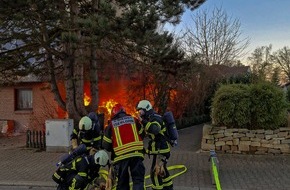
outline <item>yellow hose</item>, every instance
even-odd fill
[[[216,186],[216,189],[218,190],[222,190],[221,187],[219,179],[219,176],[216,164],[213,160],[212,158],[211,162],[212,160],[212,169],[213,173]]]
[[[174,173],[176,174],[170,176],[170,179],[172,179],[176,177],[181,175],[187,171],[187,167],[184,165],[174,165],[167,167],[168,171],[174,170],[177,169],[181,169],[183,170],[177,173]],[[148,188],[152,186],[152,184],[148,184],[150,185],[146,185],[145,187]],[[146,179],[150,178],[150,175],[146,175],[145,178]]]
[[[181,171],[170,176],[171,180],[172,179],[176,177],[181,175],[187,171],[187,167],[184,165],[174,165],[167,167],[168,171],[175,170],[181,170]],[[99,172],[99,175],[105,179],[106,181],[108,178],[108,171],[103,169],[102,168]],[[152,184],[148,184],[150,185],[147,185],[144,187],[148,188],[152,186]],[[145,178],[145,179],[149,179],[150,177],[150,175],[146,175]],[[130,187],[132,187],[132,181],[130,184]],[[112,190],[115,190],[115,187],[113,187]]]

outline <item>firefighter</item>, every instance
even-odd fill
[[[91,112],[86,116],[82,117],[80,121],[79,122],[79,127],[74,129],[71,135],[71,140],[72,148],[73,150],[79,146],[77,145],[84,144],[85,144],[87,148],[87,153],[91,155],[93,155],[97,150],[101,149],[101,128],[98,119],[98,117],[95,112]]]
[[[130,174],[133,184],[133,190],[141,190],[145,189],[144,185],[145,171],[145,167],[143,163],[144,157],[144,150],[143,143],[144,131],[141,125],[138,121],[138,119],[126,113],[125,110],[121,104],[117,104],[112,108],[111,115],[111,119],[109,123],[104,132],[103,143],[103,148],[111,152],[111,158],[113,162],[114,167],[117,178],[117,190],[130,190],[130,186],[129,184],[130,178]]]
[[[138,117],[145,129],[145,131],[150,140],[148,144],[148,148],[145,152],[153,156],[153,158],[150,172],[150,176],[152,183],[152,189],[157,190],[163,189],[164,190],[173,190],[173,183],[169,173],[166,165],[170,156],[170,145],[165,135],[166,131],[165,125],[161,116],[156,113],[153,109],[151,103],[147,100],[140,100],[136,108],[138,112]]]
[[[61,164],[54,174],[53,174],[52,178],[58,185],[58,186],[57,190],[82,190],[93,180],[100,175],[98,173],[99,171],[101,166],[104,167],[109,164],[109,157],[106,151],[104,150],[100,150],[93,155],[87,155],[85,154],[77,157],[70,162],[65,164]]]

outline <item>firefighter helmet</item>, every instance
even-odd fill
[[[111,111],[111,118],[112,118],[116,115],[121,112],[125,112],[125,111],[124,107],[120,104],[115,104],[117,105],[114,105]]]
[[[89,117],[85,116],[84,117],[83,116],[79,122],[79,130],[84,130],[86,131],[91,129],[92,127],[92,121]]]
[[[148,111],[152,109],[152,107],[151,103],[147,100],[143,100],[139,101],[139,102],[136,108],[138,110],[144,109],[142,110]]]
[[[102,166],[106,166],[109,162],[109,157],[106,151],[104,150],[99,150],[99,151],[95,153],[94,158],[95,164],[101,165]]]

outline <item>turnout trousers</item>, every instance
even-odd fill
[[[133,186],[132,190],[144,190],[145,188],[144,184],[145,172],[145,167],[143,163],[144,158],[140,157],[131,157],[123,160],[118,161],[115,166],[117,174],[118,179],[117,184],[117,190],[130,190],[130,184],[129,186],[130,180],[130,173],[132,178]]]

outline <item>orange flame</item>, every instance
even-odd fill
[[[101,102],[103,103],[99,106],[98,111],[100,113],[104,113],[104,122],[106,123],[110,120],[111,116],[111,111],[114,105],[115,105],[119,102],[114,101],[116,100],[110,99],[107,101]]]
[[[87,106],[89,105],[91,101],[91,97],[89,97],[85,92],[84,94],[84,105]]]
[[[107,101],[102,103],[103,104],[99,107],[106,108],[107,111],[109,115],[110,116],[112,108],[118,103],[119,102],[117,102],[112,99],[111,99]]]
[[[104,114],[104,118],[105,124],[111,117],[111,111],[112,109],[118,102],[112,99],[107,100],[109,101],[103,101],[99,107],[98,108],[98,113],[102,113]],[[84,105],[87,106],[89,105],[91,101],[91,97],[86,93],[84,93]],[[128,113],[134,116],[135,117],[137,116],[137,112],[133,111],[130,111],[125,108],[127,113]]]

